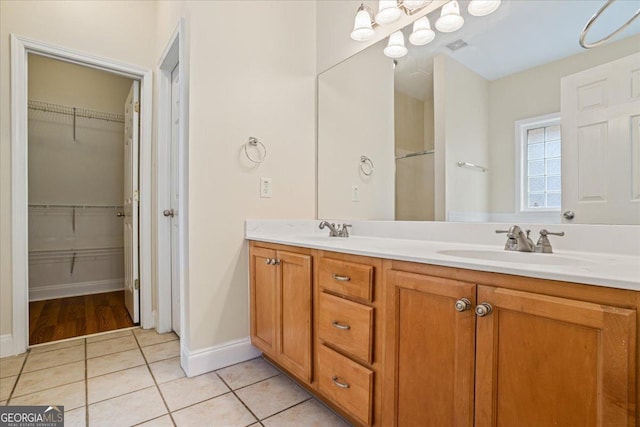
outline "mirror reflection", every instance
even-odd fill
[[[410,45],[411,25],[403,30],[409,54],[394,60],[384,55],[387,39],[376,44],[321,74],[318,79],[318,217],[323,218],[350,218],[380,220],[423,220],[458,221],[639,224],[640,216],[640,22],[636,21],[610,41],[587,51],[577,43],[581,30],[600,5],[598,1],[505,1],[494,14],[480,18],[467,14],[466,2],[458,2],[465,21],[461,29],[451,33],[436,32],[436,38],[425,46]],[[628,20],[637,10],[635,2],[615,2],[593,26],[587,40],[598,40]],[[372,174],[364,174],[361,156],[366,156],[374,166]],[[441,12],[437,10],[428,15],[432,25]]]

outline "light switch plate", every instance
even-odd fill
[[[260,197],[263,198],[271,198],[272,194],[272,189],[271,178],[260,177]]]

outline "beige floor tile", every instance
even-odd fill
[[[85,379],[85,361],[79,361],[42,370],[22,374],[19,379],[14,393],[14,397],[34,393],[38,391],[76,382]]]
[[[83,407],[68,411],[65,406],[64,423],[64,427],[86,427],[86,407]]]
[[[23,371],[23,373],[45,369],[56,366],[84,360],[85,356],[84,345],[77,345],[72,347],[60,349],[42,353],[28,355]]]
[[[71,340],[43,344],[34,347],[30,347],[29,355],[31,356],[35,354],[72,347],[78,346],[82,346],[84,343],[84,338]]]
[[[183,378],[158,385],[170,411],[174,411],[199,402],[221,395],[230,391],[226,386],[214,372],[190,378]]]
[[[11,405],[55,405],[64,406],[65,411],[74,409],[85,406],[86,402],[86,393],[84,380],[78,382],[57,387],[50,389],[38,391],[38,392],[17,397],[11,399]]]
[[[312,399],[279,413],[261,422],[266,427],[297,427],[303,425],[306,427],[349,427],[350,425],[341,418],[328,409],[315,399]]]
[[[178,427],[188,427],[192,426],[197,427],[203,426],[214,427],[244,427],[256,421],[254,417],[236,397],[231,393],[229,393],[218,397],[181,410],[172,414],[175,422]]]
[[[177,379],[182,378],[186,376],[180,365],[180,357],[173,358],[153,363],[152,362],[149,366],[156,381],[159,384]]]
[[[141,423],[162,416],[168,412],[156,387],[150,387],[145,389],[104,401],[89,406],[89,425],[92,427],[98,427],[129,426]]]
[[[132,336],[132,332],[132,329],[111,331],[90,336],[86,338],[86,343],[93,343],[112,339],[125,337]]]
[[[226,382],[228,386],[235,390],[239,388],[244,387],[271,377],[278,375],[280,372],[262,358],[259,358],[251,360],[216,371],[225,382]]]
[[[146,365],[88,379],[88,403],[91,404],[152,386],[154,383]]]
[[[136,341],[132,334],[129,336],[95,342],[87,344],[87,358],[92,358],[138,348],[137,342]]]
[[[176,357],[180,355],[180,345],[179,341],[172,341],[145,347],[143,347],[142,350],[148,363],[152,363],[158,361]]]
[[[168,415],[164,415],[164,416],[150,420],[141,424],[136,425],[139,427],[174,427],[173,421],[172,421],[170,416]]]
[[[16,376],[12,376],[10,377],[0,378],[0,400],[5,401],[8,399],[11,392],[18,377]]]
[[[280,375],[236,391],[236,393],[241,400],[246,404],[255,415],[262,419],[288,408],[309,398],[309,394],[282,375]]]
[[[155,329],[135,329],[134,333],[141,347],[157,344],[170,341],[178,340],[179,338],[175,333],[171,332],[161,334],[157,333]]]
[[[146,364],[140,351],[138,348],[126,351],[93,358],[87,360],[87,377],[90,378],[142,365]]]
[[[10,376],[14,376],[19,374],[25,359],[27,353],[16,356],[8,357],[0,359],[0,378],[4,378]]]

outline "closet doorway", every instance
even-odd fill
[[[30,53],[28,57],[28,175],[29,345],[129,327],[139,324],[139,211],[138,207],[139,133],[139,81],[101,70]]]

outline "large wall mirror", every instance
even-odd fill
[[[381,220],[455,221],[640,224],[640,18],[604,45],[586,50],[578,45],[579,34],[587,21],[604,2],[571,0],[551,1],[503,1],[499,9],[491,15],[480,18],[468,15],[464,0],[459,5],[466,23],[454,33],[436,33],[436,39],[424,46],[409,45],[410,26],[403,30],[409,54],[395,60],[384,56],[385,39],[318,75],[318,217]],[[588,37],[595,41],[623,24],[636,12],[637,2],[617,1],[599,18]],[[441,11],[437,10],[428,15],[433,25]]]

